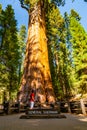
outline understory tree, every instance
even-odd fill
[[[14,10],[13,10],[11,5],[8,5],[5,10],[3,10],[1,11],[0,28],[0,39],[1,43],[0,46],[1,51],[0,52],[0,87],[1,91],[5,91],[9,94],[8,95],[9,100],[12,96],[12,93],[17,90],[18,84],[18,73],[17,75],[19,61],[20,57],[19,52],[19,48],[17,36],[17,21],[15,19]]]
[[[75,74],[76,80],[75,85],[75,89],[79,91],[76,92],[81,93],[83,94],[87,92],[87,33],[84,29],[82,25],[80,24],[79,19],[80,21],[80,16],[73,10],[71,10],[70,19],[70,29],[72,37],[71,42],[72,42],[73,54],[73,63],[75,70]]]

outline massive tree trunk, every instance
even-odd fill
[[[24,71],[21,83],[20,92],[21,93],[19,98],[20,98],[23,102],[27,100],[28,97],[31,90],[31,89],[35,89],[37,94],[40,98],[40,102],[43,103],[45,103],[46,101],[50,102],[48,103],[55,102],[55,98],[53,89],[52,84],[50,71],[48,57],[47,40],[46,34],[45,23],[44,7],[43,2],[37,2],[29,11],[29,20],[28,37],[26,49],[26,52],[24,64]]]

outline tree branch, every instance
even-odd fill
[[[29,12],[29,8],[25,6],[23,2],[25,1],[23,0],[19,0],[21,5],[21,7],[25,9]]]

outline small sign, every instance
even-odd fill
[[[43,111],[44,114],[58,114],[58,111]]]
[[[53,110],[31,110],[29,111],[28,112],[29,115],[42,114],[58,114],[58,111],[56,110],[51,111]]]
[[[32,111],[28,111],[28,114],[43,114],[41,113],[43,112],[39,111],[35,110],[37,111],[33,110]]]

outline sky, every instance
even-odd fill
[[[21,26],[22,25],[26,25],[24,26],[28,27],[28,14],[26,10],[22,8],[21,7],[19,1],[20,0],[0,0],[0,4],[2,4],[2,8],[5,9],[6,8],[8,4],[12,5],[13,10],[14,8],[15,16],[16,21],[17,19],[17,25],[19,29]]]
[[[73,9],[77,12],[78,12],[78,13],[81,17],[81,21],[80,21],[85,30],[87,31],[87,13],[86,15],[87,7],[87,2],[84,2],[84,0],[74,0],[76,1],[72,3],[71,1],[73,0],[66,0],[66,2],[65,6],[61,7],[59,7],[59,9],[62,15],[65,13],[63,12],[68,12],[68,14],[70,14],[70,10]],[[17,26],[18,26],[19,29],[21,25],[25,25],[27,29],[28,25],[28,14],[26,10],[22,8],[21,7],[19,1],[20,0],[0,0],[0,4],[2,4],[2,8],[5,9],[8,4],[11,4],[13,8],[15,13],[15,17],[18,22]]]

